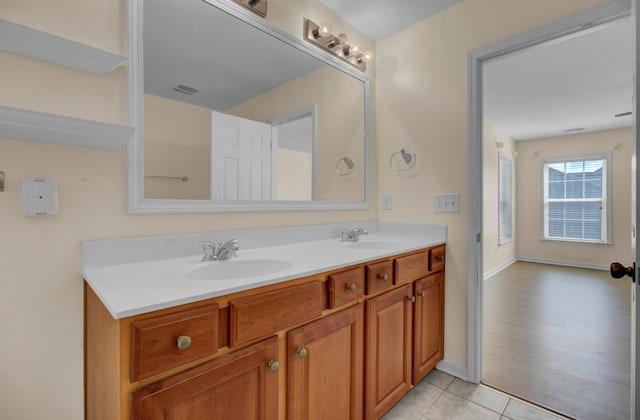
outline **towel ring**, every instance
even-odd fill
[[[351,158],[345,156],[339,159],[338,160],[336,166],[336,174],[343,176],[349,175],[353,173],[355,169],[355,164]],[[342,164],[340,163],[345,162]]]
[[[411,169],[415,166],[417,158],[415,152],[403,148],[399,151],[395,152],[391,155],[389,163],[392,169],[398,172],[407,171]]]

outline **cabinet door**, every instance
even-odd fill
[[[444,270],[415,282],[415,290],[416,302],[414,316],[414,342],[413,365],[413,383],[415,384],[434,368],[437,363],[444,357]]]
[[[357,420],[362,419],[363,373],[363,304],[358,305],[336,313],[289,332],[288,341],[287,369],[288,373],[287,396],[287,415],[289,419],[298,420],[352,419]]]
[[[365,419],[378,419],[402,398],[411,387],[412,293],[412,285],[408,284],[367,301],[366,306],[366,316],[367,320],[366,333],[367,337],[365,359],[366,372],[365,411]]]
[[[278,360],[278,338],[274,337],[257,344],[228,354],[205,364],[150,385],[132,394],[132,419],[157,420],[177,420],[252,419],[276,419],[278,415],[278,379],[277,366],[272,363]]]

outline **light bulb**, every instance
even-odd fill
[[[374,54],[370,51],[368,50],[363,53],[362,60],[366,62],[370,62],[374,57]]]
[[[351,46],[351,54],[357,54],[361,51],[361,47],[359,43],[358,42],[354,42]]]
[[[318,32],[320,36],[325,37],[329,35],[330,34],[332,29],[330,24],[326,22],[324,22],[319,25]]]
[[[336,38],[337,45],[343,45],[347,43],[348,39],[347,35],[344,33],[340,33]]]

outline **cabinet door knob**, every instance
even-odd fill
[[[357,288],[356,284],[354,283],[347,285],[347,289],[352,292],[355,292]]]
[[[385,274],[380,274],[379,276],[380,280],[384,281],[386,282],[389,278],[388,274],[384,273]]]
[[[271,360],[271,361],[268,362],[268,368],[269,368],[271,372],[277,372],[279,369],[279,363],[280,362]]]
[[[436,260],[440,261],[444,261],[445,260],[445,256],[439,255],[441,256],[436,256]]]
[[[192,340],[190,336],[179,336],[177,340],[177,346],[179,350],[185,350],[189,348],[192,342]]]
[[[425,296],[425,292],[423,291],[421,291],[418,293],[420,297],[424,297]]]
[[[409,296],[411,297],[407,297],[407,301],[408,299],[411,303],[415,303],[416,299],[415,296]]]
[[[304,359],[307,356],[308,352],[306,348],[302,347],[301,347],[296,350],[296,353],[299,357]]]

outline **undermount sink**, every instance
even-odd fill
[[[399,243],[390,241],[359,241],[357,242],[350,242],[345,246],[349,248],[362,249],[385,249],[401,247]]]
[[[210,262],[202,262],[203,265],[186,273],[185,276],[187,279],[208,281],[225,280],[259,276],[260,275],[270,275],[292,268],[293,264],[287,261],[274,259],[250,259],[246,260],[234,259]]]

